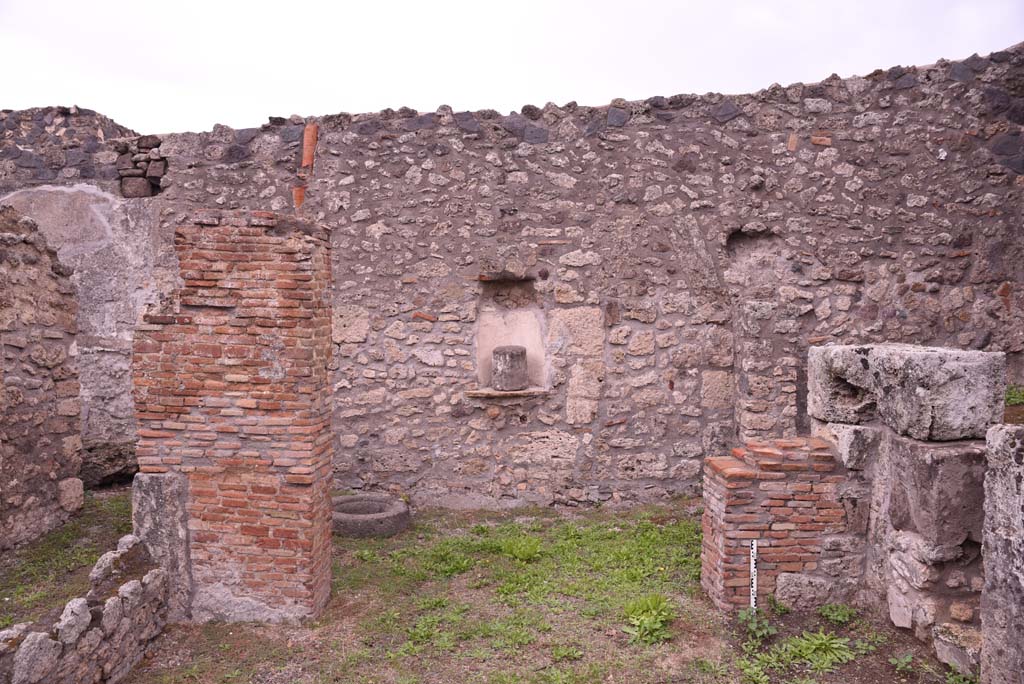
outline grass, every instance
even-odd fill
[[[140,674],[139,683],[224,682],[237,668],[243,677],[290,668],[280,681],[354,684],[457,681],[467,684],[595,684],[606,681],[610,673],[637,672],[636,682],[667,681],[664,661],[682,631],[713,637],[721,628],[699,594],[700,521],[665,509],[647,509],[615,514],[599,512],[569,519],[548,511],[490,514],[420,513],[413,530],[388,540],[336,539],[332,601],[325,616],[310,628],[296,628],[316,644],[281,660],[269,656],[256,663],[247,657],[217,660],[206,655],[218,652],[207,643],[187,666],[156,667]],[[235,632],[251,631],[256,642],[268,635],[265,627],[241,626]],[[277,627],[274,638],[278,643],[296,641]],[[196,634],[180,637],[194,653]],[[233,642],[222,634],[214,636],[235,653]],[[181,643],[167,647],[178,654]]]
[[[101,554],[116,547],[117,539],[131,531],[131,511],[130,492],[124,491],[112,495],[87,493],[84,505],[68,523],[25,546],[5,554],[0,563],[0,629],[22,622],[33,622],[54,609],[61,608],[70,599],[84,594],[89,588],[88,573]]]

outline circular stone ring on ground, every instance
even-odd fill
[[[397,534],[408,528],[411,522],[410,508],[404,501],[382,494],[358,494],[349,496],[336,496],[332,498],[333,520],[333,532],[339,536],[354,537],[389,537]]]

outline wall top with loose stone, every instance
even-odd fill
[[[67,603],[58,620],[47,629],[38,624],[25,623],[0,631],[0,684],[80,684],[84,682],[118,683],[142,659],[150,642],[162,631],[166,623],[168,578],[165,570],[155,567],[142,544],[132,534],[120,539],[117,550],[106,553],[98,560],[90,574],[91,589],[86,596],[73,599]]]

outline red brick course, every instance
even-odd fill
[[[330,263],[327,235],[286,218],[263,212],[233,213],[206,213],[176,230],[175,243],[183,286],[164,309],[146,316],[135,337],[133,381],[139,439],[137,449],[140,470],[151,473],[178,471],[189,476],[189,551],[197,598],[210,586],[246,601],[254,599],[285,618],[316,614],[327,602],[330,583],[330,454],[328,365],[330,356]]]
[[[751,538],[758,540],[758,596],[760,601],[774,593],[777,575],[784,572],[802,573],[816,571],[821,554],[823,537],[845,532],[847,515],[837,496],[837,486],[846,479],[836,461],[832,444],[819,438],[800,439],[794,438],[748,443],[745,447],[733,449],[730,456],[710,458],[705,461],[702,566],[702,587],[720,610],[731,611],[749,604],[749,547]]]

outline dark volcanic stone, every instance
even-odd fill
[[[477,133],[482,129],[479,123],[471,112],[460,112],[453,115],[458,128],[469,133]]]
[[[1006,113],[1007,119],[1015,123],[1024,125],[1024,100],[1017,99],[1013,101]]]
[[[974,77],[974,72],[969,67],[962,63],[955,63],[951,66],[949,75],[952,80],[960,82],[966,82],[971,81]]]
[[[528,125],[523,130],[523,140],[528,143],[535,144],[543,144],[548,142],[549,138],[549,133],[547,129],[532,125]]]
[[[243,145],[235,144],[227,147],[222,160],[225,163],[236,163],[249,158],[251,154],[249,148]]]
[[[1022,140],[1019,130],[1011,133],[1005,133],[998,135],[992,140],[991,151],[995,154],[1001,156],[1013,156],[1021,151]]]
[[[595,135],[604,129],[607,125],[607,117],[595,116],[588,124],[583,134],[588,137]]]
[[[994,114],[999,114],[1009,109],[1011,102],[1009,94],[1001,90],[994,88],[987,88],[984,93],[985,99],[988,104],[990,112]]]
[[[527,104],[522,107],[521,112],[528,119],[536,121],[542,117],[542,111],[538,106]]]
[[[375,119],[373,120],[366,121],[356,124],[353,128],[354,132],[359,135],[368,136],[372,135],[383,128],[384,124],[380,121]]]
[[[1003,165],[1018,174],[1024,174],[1024,155],[1017,155],[1017,156],[1006,158],[1000,160]]]
[[[436,115],[432,113],[428,113],[413,117],[404,121],[404,128],[409,131],[415,131],[436,126]]]
[[[665,97],[661,96],[654,96],[646,100],[646,104],[655,109],[662,109],[668,107],[668,101]]]
[[[987,68],[989,63],[987,59],[981,57],[976,53],[964,60],[964,64],[975,72],[982,72]]]
[[[235,142],[240,145],[246,145],[256,138],[259,133],[259,129],[255,128],[250,128],[246,129],[242,129],[235,132]]]
[[[629,121],[629,113],[624,109],[616,107],[610,107],[607,113],[607,122],[609,126],[618,127],[624,126]]]
[[[723,100],[712,112],[712,116],[718,123],[723,124],[739,116],[742,112],[736,104],[731,100]]]
[[[162,144],[162,139],[155,135],[144,135],[139,138],[137,142],[139,149],[150,149],[158,147]]]
[[[901,90],[913,88],[918,82],[916,76],[911,73],[907,73],[896,79],[892,87],[897,90]]]
[[[285,143],[295,142],[301,139],[304,130],[304,126],[296,125],[289,125],[282,128],[279,134],[281,141]]]

